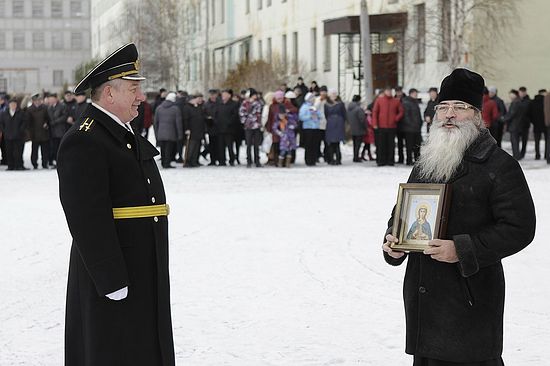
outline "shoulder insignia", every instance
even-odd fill
[[[94,120],[89,118],[86,118],[81,124],[79,128],[79,132],[80,131],[84,130],[85,132],[89,131],[93,124]]]

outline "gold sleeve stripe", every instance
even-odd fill
[[[113,215],[114,219],[144,218],[150,217],[161,216],[168,216],[170,211],[168,204],[163,204],[159,205],[139,206],[131,207],[113,208]]]

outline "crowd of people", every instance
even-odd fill
[[[373,103],[364,106],[361,96],[355,94],[346,106],[335,89],[319,86],[314,80],[308,87],[300,76],[293,89],[283,84],[274,92],[263,93],[251,88],[236,93],[230,89],[210,89],[206,98],[201,93],[173,92],[161,88],[154,101],[141,103],[138,117],[131,122],[133,130],[147,138],[152,126],[160,152],[162,168],[174,168],[173,162],[190,168],[201,166],[200,158],[211,166],[240,165],[240,148],[246,144],[246,167],[289,167],[296,162],[296,148],[304,148],[304,158],[306,166],[313,166],[321,162],[332,165],[342,165],[341,143],[348,141],[353,143],[353,163],[375,160],[378,166],[411,165],[419,159],[423,132],[428,133],[435,114],[435,108],[438,102],[438,90],[434,87],[429,89],[429,99],[423,111],[419,91],[412,87],[406,94],[401,86],[388,87],[378,92]],[[61,101],[56,94],[37,94],[21,100],[0,94],[0,127],[1,165],[8,165],[8,170],[26,170],[22,159],[25,142],[32,140],[31,164],[35,170],[39,167],[38,156],[40,151],[42,169],[55,168],[57,152],[62,136],[75,122],[88,104],[86,94],[66,91]],[[525,158],[531,125],[533,126],[536,159],[546,158],[550,165],[550,158],[546,141],[550,132],[550,97],[544,88],[532,100],[524,86],[509,92],[511,102],[508,108],[498,95],[495,87],[485,87],[482,114],[485,125],[500,147],[505,133],[509,131],[513,157],[519,160]],[[540,143],[543,138],[546,143],[543,152]]]

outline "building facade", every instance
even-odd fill
[[[186,0],[182,1],[158,0],[157,5],[173,7],[180,20],[174,34],[177,46],[177,81],[159,85],[148,85],[150,91],[162,87],[204,91],[212,87],[219,87],[230,71],[240,62],[260,59],[272,64],[283,64],[287,71],[287,84],[293,86],[298,76],[303,76],[307,84],[314,79],[320,85],[336,88],[344,99],[350,99],[353,94],[363,94],[364,88],[360,26],[361,0]],[[441,80],[453,67],[463,66],[482,72],[490,85],[495,85],[502,91],[525,84],[530,90],[550,86],[545,60],[550,56],[550,49],[542,47],[540,42],[549,38],[542,28],[544,10],[550,10],[550,3],[544,0],[516,1],[516,11],[511,20],[502,4],[513,0],[367,0],[369,15],[374,88],[401,85],[407,89],[411,87],[424,91],[433,86],[438,86]],[[97,17],[92,10],[93,54],[103,56],[120,45],[120,19],[124,22],[144,21],[143,15],[128,17],[128,6],[119,5],[130,1],[138,9],[145,0],[93,0],[92,9],[98,8]],[[499,22],[501,16],[509,22],[511,29],[497,29],[490,26]],[[528,69],[523,67],[523,55],[531,57],[536,63],[530,62]],[[480,45],[496,50],[494,56],[483,52]],[[129,35],[124,40],[139,42],[139,35]],[[534,15],[540,21],[534,22],[530,20]]]
[[[42,91],[59,91],[65,86],[74,85],[74,71],[77,66],[90,59],[91,50],[90,37],[90,0],[0,0],[0,92],[19,93],[34,93]]]

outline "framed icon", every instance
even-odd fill
[[[444,184],[404,183],[399,185],[398,197],[394,217],[392,235],[398,239],[398,244],[393,243],[389,246],[394,250],[401,251],[423,251],[429,247],[428,242],[433,239],[440,239],[445,237],[448,220],[448,216],[451,194],[451,186]]]

